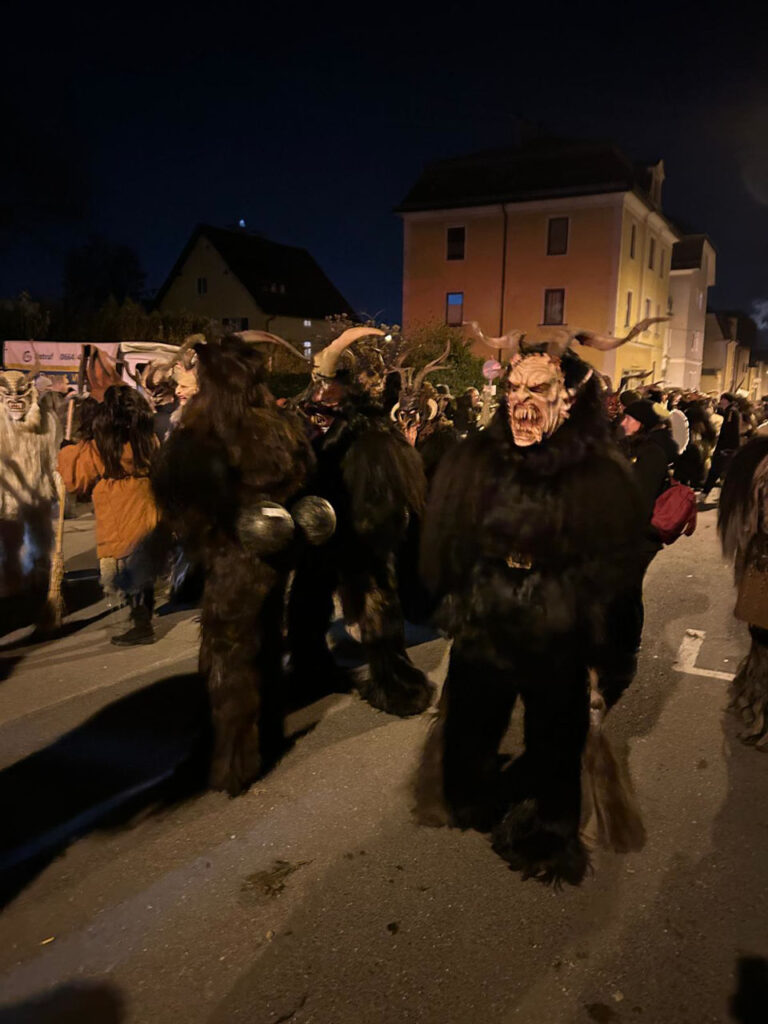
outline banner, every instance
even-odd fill
[[[81,360],[82,342],[35,341],[34,345],[41,367],[41,372],[56,372],[77,373]],[[4,366],[8,369],[29,370],[35,362],[35,354],[29,341],[6,340],[4,344]],[[95,345],[114,360],[117,358],[119,343],[104,343],[100,342]]]

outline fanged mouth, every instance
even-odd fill
[[[535,406],[529,405],[516,405],[513,410],[513,420],[516,425],[520,425],[524,429],[538,426],[541,418],[539,411]]]

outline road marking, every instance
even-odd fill
[[[683,674],[694,675],[729,681],[734,680],[734,674],[696,667],[696,661],[706,635],[705,630],[687,629],[679,648],[676,662],[672,666],[674,670]]]

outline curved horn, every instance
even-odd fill
[[[400,407],[400,402],[397,402],[390,411],[390,417],[393,422],[397,422],[397,413]]]
[[[376,328],[364,327],[347,329],[331,343],[314,356],[313,363],[313,374],[327,378],[332,378],[335,374],[338,361],[343,351],[353,343],[363,337],[372,336],[385,336],[385,331]]]
[[[449,340],[444,351],[438,357],[427,364],[416,374],[413,385],[413,391],[418,392],[427,374],[438,368],[450,354],[451,344]]]
[[[438,410],[438,406],[435,400],[431,398],[427,400],[427,407],[429,411],[429,414],[427,418],[427,422],[431,422],[437,416]]]
[[[519,353],[521,344],[525,336],[525,332],[518,330],[512,330],[499,337],[492,337],[486,336],[480,328],[477,321],[463,322],[463,326],[468,326],[476,337],[486,345],[491,348],[507,350],[510,358]]]
[[[307,362],[306,356],[298,351],[291,343],[281,337],[266,331],[250,330],[238,332],[236,336],[249,343],[271,343],[279,345],[285,348],[304,362]]]
[[[34,342],[30,338],[29,343],[33,353],[35,362],[29,371],[26,371],[30,381],[33,381],[37,375],[41,372],[42,368],[39,357]]]
[[[646,330],[653,324],[668,321],[671,317],[650,317],[642,320],[630,329],[629,333],[624,338],[616,338],[585,330],[575,331],[572,336],[581,344],[602,351],[609,351],[615,349],[628,342]]]

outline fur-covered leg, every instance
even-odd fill
[[[531,796],[510,808],[493,832],[493,848],[514,868],[522,871],[525,877],[534,877],[544,882],[558,884],[565,881],[576,885],[582,880],[589,865],[588,855],[579,835],[581,800],[581,763],[589,722],[589,704],[586,666],[580,665],[569,668],[562,665],[550,668],[548,679],[546,664],[541,667],[541,678],[531,681],[523,692],[525,704],[525,759]]]
[[[292,680],[302,697],[311,700],[335,691],[348,689],[349,685],[329,650],[326,637],[333,616],[333,597],[337,581],[337,573],[327,550],[310,548],[303,553],[292,580],[289,598],[288,617],[288,649],[290,653]]]
[[[263,614],[271,599],[273,607],[282,583],[279,572],[260,560],[247,557],[239,545],[220,545],[213,559],[206,580],[203,599],[200,667],[207,680],[213,728],[213,747],[210,771],[211,788],[226,790],[232,797],[244,790],[263,771],[264,737],[262,733],[264,706],[265,671],[276,671],[273,655],[275,639],[266,637],[266,629],[275,628],[272,616]],[[275,727],[273,722],[267,731],[273,744]]]
[[[406,651],[403,617],[390,558],[389,564],[366,577],[347,575],[343,582],[345,605],[353,609],[352,614],[359,624],[369,666],[369,676],[360,687],[361,696],[373,706],[388,713],[404,717],[419,714],[428,707],[434,697],[434,688],[423,673],[411,663]]]
[[[488,663],[465,657],[454,648],[441,701],[440,714],[443,720],[442,739],[442,780],[446,805],[449,809],[450,823],[465,828],[489,831],[498,818],[499,745],[507,729],[516,694],[510,675]],[[425,748],[424,768],[428,771],[430,750]]]
[[[750,625],[752,640],[750,651],[740,666],[731,686],[731,702],[729,706],[739,718],[745,727],[738,737],[743,741],[761,750],[768,750],[768,631]]]

